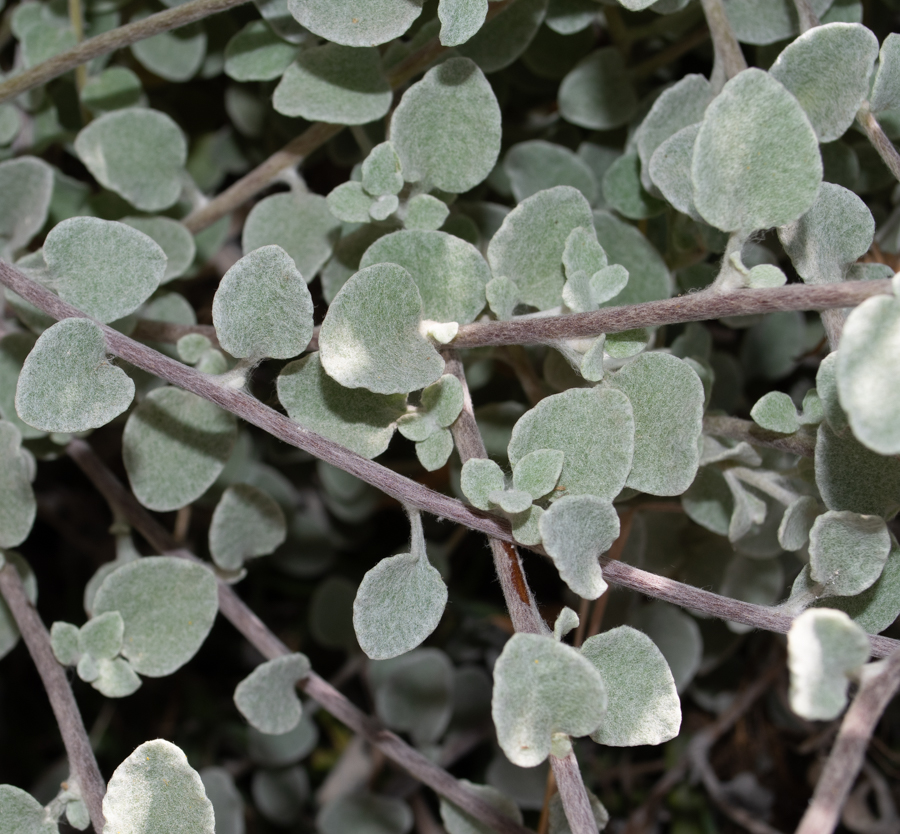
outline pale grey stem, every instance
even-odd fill
[[[805,32],[810,29],[821,25],[821,21],[816,14],[809,0],[794,0],[794,4],[799,20],[799,28],[801,33]]]
[[[258,400],[247,392],[224,387],[214,378],[169,358],[104,325],[98,325],[103,330],[109,351],[142,369],[214,403],[281,440],[350,473],[398,500],[442,518],[446,518],[505,542],[515,544],[507,521],[477,510],[400,475],[304,428]],[[614,561],[605,560],[604,575],[607,581],[677,605],[702,611],[725,620],[732,620],[767,630],[786,634],[793,618],[774,609],[724,597]],[[0,260],[0,282],[54,318],[88,317],[10,265]],[[881,636],[870,636],[873,655],[881,658],[900,646],[900,642]]]
[[[0,102],[6,101],[28,90],[45,83],[95,58],[164,32],[181,27],[241,4],[248,0],[191,0],[183,5],[160,12],[93,37],[28,69],[16,74],[0,83]]]
[[[837,826],[842,809],[864,760],[869,741],[882,714],[900,687],[900,649],[890,654],[881,673],[862,684],[845,716],[831,752],[815,788],[812,800],[796,830],[796,834],[831,834]]]
[[[546,633],[547,629],[539,613],[526,579],[517,548],[513,543],[490,536],[489,541],[497,573],[514,628],[518,632],[541,634]],[[445,361],[445,372],[455,375],[462,385],[464,400],[462,411],[451,427],[455,443],[463,464],[471,458],[488,458],[474,415],[471,397],[466,380],[463,365],[456,351],[446,349],[443,353]]]
[[[830,348],[832,352],[838,349],[843,329],[846,319],[846,313],[843,307],[821,311],[820,315],[826,334]]]
[[[728,18],[726,14],[722,0],[701,0],[703,11],[707,21],[714,45],[715,63],[720,65],[727,81],[747,68],[747,64]]]
[[[450,346],[457,349],[509,344],[545,344],[557,340],[587,338],[639,328],[716,319],[724,317],[768,313],[791,310],[822,310],[855,306],[872,296],[892,293],[890,279],[881,279],[870,281],[856,281],[825,285],[794,284],[776,288],[747,288],[725,293],[700,292],[668,299],[545,318],[514,319],[509,321],[483,321],[461,326]]]
[[[50,636],[37,611],[27,598],[20,576],[12,564],[8,561],[0,571],[0,593],[7,604],[41,678],[59,728],[73,775],[77,780],[96,834],[102,834],[105,822],[102,810],[102,801],[106,791],[106,785],[101,774],[81,715],[64,669],[56,659],[51,649]]]
[[[867,136],[895,178],[900,180],[900,154],[886,134],[866,103],[857,114],[857,119],[863,128]]]
[[[333,686],[313,672],[297,685],[330,713],[382,751],[385,756],[406,770],[413,776],[476,818],[503,834],[527,834],[528,829],[516,823],[470,791],[451,775],[409,746],[395,734],[387,730],[375,719],[362,712]],[[68,444],[67,453],[91,481],[114,511],[121,514],[158,551],[197,562],[201,562],[193,553],[179,546],[173,536],[161,526],[100,460],[86,441],[75,439]],[[218,586],[219,610],[250,643],[268,660],[289,654],[290,650],[237,595],[231,586],[219,579]]]
[[[598,828],[583,781],[579,766],[574,751],[570,750],[566,757],[561,758],[551,755],[550,760],[565,814],[572,834],[597,834]]]

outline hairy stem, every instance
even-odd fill
[[[732,78],[742,71],[747,68],[747,64],[726,14],[722,0],[701,0],[703,10],[713,41],[715,56],[714,60],[727,80]],[[712,75],[717,75],[715,66]]]
[[[360,710],[333,686],[313,672],[297,685],[325,709],[367,740],[420,781],[486,824],[505,834],[526,834],[527,830],[472,793],[446,772]],[[193,553],[181,547],[168,530],[158,523],[102,462],[84,440],[71,440],[67,447],[67,453],[100,492],[115,513],[120,514],[160,552],[203,563]],[[219,610],[250,643],[268,660],[289,654],[290,650],[237,595],[231,586],[219,579],[218,584]]]
[[[191,0],[183,5],[154,14],[142,20],[130,23],[81,42],[71,49],[56,55],[0,83],[0,103],[47,82],[93,59],[166,31],[181,27],[241,4],[248,0]]]
[[[102,802],[106,787],[93,752],[88,735],[64,669],[58,662],[52,652],[49,634],[38,613],[26,597],[21,578],[13,565],[8,561],[0,571],[0,593],[9,608],[41,678],[59,728],[69,761],[72,774],[77,780],[96,834],[102,834],[105,822],[102,810]]]
[[[803,33],[814,27],[821,25],[821,21],[815,13],[809,0],[794,0],[794,5],[798,15],[800,32]]]
[[[563,759],[550,755],[550,761],[565,814],[572,834],[597,834],[597,826],[574,751],[570,750]]]
[[[857,115],[857,119],[863,128],[871,143],[875,148],[888,168],[896,179],[900,180],[900,154],[885,133],[880,124],[869,109],[868,105],[864,104]]]
[[[214,378],[167,357],[105,325],[100,325],[111,353],[154,375],[216,404],[281,440],[352,474],[399,501],[442,518],[446,518],[510,544],[515,544],[506,520],[479,511],[390,470],[308,430],[258,400],[247,392],[223,386]],[[693,608],[723,619],[736,621],[767,630],[786,633],[792,621],[791,617],[774,609],[724,597],[617,562],[605,561],[604,576],[607,581],[683,607]],[[0,282],[54,318],[87,317],[73,306],[63,301],[7,263],[0,261]],[[881,636],[871,636],[872,653],[881,658],[900,646],[900,642]]]
[[[483,321],[461,326],[451,345],[455,348],[467,348],[497,345],[549,343],[553,341],[594,337],[603,333],[615,333],[639,328],[716,319],[731,316],[759,314],[791,310],[822,310],[855,306],[871,296],[892,293],[889,279],[822,285],[794,284],[778,288],[740,289],[725,293],[700,292],[668,299],[552,317],[518,318],[508,321]]]
[[[900,687],[900,649],[889,656],[879,674],[863,683],[844,718],[834,745],[814,791],[812,800],[796,830],[796,834],[831,834],[837,826],[843,806],[863,763],[869,741],[882,714]]]

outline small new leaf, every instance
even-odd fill
[[[239,683],[234,693],[235,704],[247,721],[261,733],[276,735],[284,734],[294,729],[300,721],[302,708],[295,686],[298,681],[310,673],[311,666],[307,657],[299,652],[273,659],[260,665],[246,678]]]

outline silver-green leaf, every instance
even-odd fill
[[[421,13],[423,0],[348,0],[336,9],[333,0],[288,0],[288,9],[298,22],[315,34],[337,44],[354,47],[376,46],[403,35]]]
[[[311,666],[307,657],[299,652],[273,659],[257,666],[251,674],[240,682],[234,692],[235,705],[247,721],[260,732],[273,735],[284,734],[294,729],[300,721],[302,709],[295,687],[298,681],[309,674]]]
[[[890,535],[884,520],[880,517],[843,511],[828,511],[816,519],[809,533],[810,574],[813,581],[824,584],[827,595],[851,596],[860,593],[869,587],[879,578],[886,563],[891,549]]]
[[[16,546],[26,539],[32,528],[36,515],[37,504],[31,484],[32,476],[32,467],[28,452],[22,448],[22,436],[14,424],[0,419],[0,493],[3,497],[0,503],[0,548],[10,548]]]
[[[209,531],[209,549],[214,562],[224,570],[239,570],[247,559],[270,554],[286,539],[286,521],[281,507],[268,493],[249,484],[241,483],[227,487],[214,511]]]

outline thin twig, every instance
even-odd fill
[[[408,745],[395,734],[383,728],[379,722],[361,711],[333,686],[313,672],[297,685],[324,708],[351,729],[363,736],[386,756],[441,795],[498,831],[510,834],[525,834],[528,830],[514,822],[460,784],[456,779]],[[67,453],[102,494],[111,508],[118,512],[160,552],[199,562],[195,555],[178,545],[173,536],[144,509],[108,468],[104,465],[85,441],[75,439],[68,444]],[[289,654],[290,650],[237,595],[231,586],[220,579],[218,583],[219,610],[252,645],[268,660]]]
[[[95,58],[164,32],[181,27],[241,4],[248,0],[191,0],[183,5],[160,12],[143,19],[100,34],[79,44],[3,81],[0,85],[0,103],[47,82]]]
[[[696,47],[705,42],[711,36],[708,27],[702,26],[687,35],[680,40],[670,45],[629,70],[632,79],[639,80],[650,77],[659,69],[666,66]]]
[[[863,763],[869,740],[882,714],[900,687],[900,649],[889,656],[879,674],[862,684],[843,720],[837,738],[814,791],[812,800],[797,829],[795,834],[831,834],[837,826],[843,806]]]
[[[706,434],[747,442],[751,444],[773,448],[777,450],[804,457],[814,457],[816,440],[814,432],[802,429],[794,434],[786,435],[762,429],[754,422],[724,415],[705,415],[703,421],[703,429]]]
[[[173,360],[104,325],[99,325],[104,333],[109,351],[136,366],[216,404],[281,440],[352,474],[399,501],[442,518],[446,518],[511,545],[515,542],[506,521],[477,510],[388,469],[308,430],[258,400],[247,392],[223,385],[215,378]],[[620,562],[611,562],[601,557],[607,581],[674,604],[698,610],[726,620],[731,620],[775,632],[786,633],[792,621],[791,616],[776,609],[728,598],[650,573]],[[0,282],[56,319],[86,316],[10,265],[0,260]],[[881,636],[871,636],[872,653],[878,657],[886,656],[899,646],[898,641]],[[522,599],[523,611],[530,606]],[[508,549],[516,555],[514,546]]]
[[[559,758],[551,754],[550,761],[565,814],[572,834],[597,834],[597,825],[574,751],[570,750],[564,758]]]
[[[870,110],[866,103],[857,114],[857,119],[863,128],[871,143],[879,154],[884,162],[896,179],[900,180],[900,154],[885,133],[880,124]]]
[[[592,312],[533,318],[522,317],[507,321],[483,321],[461,326],[451,345],[455,348],[470,348],[497,345],[550,343],[557,340],[579,339],[647,327],[716,319],[724,317],[794,310],[820,310],[855,306],[872,296],[892,293],[890,279],[880,279],[825,285],[792,284],[788,286],[765,289],[742,289],[724,293],[700,292],[668,299],[624,306],[605,308]]]
[[[821,25],[821,21],[816,14],[809,0],[794,0],[794,5],[798,15],[800,32],[803,33],[814,27]]]
[[[724,8],[722,0],[701,0],[703,10],[713,41],[716,64],[720,65],[727,81],[747,68],[747,64]]]
[[[41,678],[59,728],[69,761],[70,770],[76,779],[96,834],[103,832],[105,822],[102,810],[102,799],[107,789],[93,752],[88,735],[64,669],[57,661],[51,649],[50,636],[38,613],[26,597],[21,579],[13,564],[8,561],[0,571],[0,593],[9,608]]]

